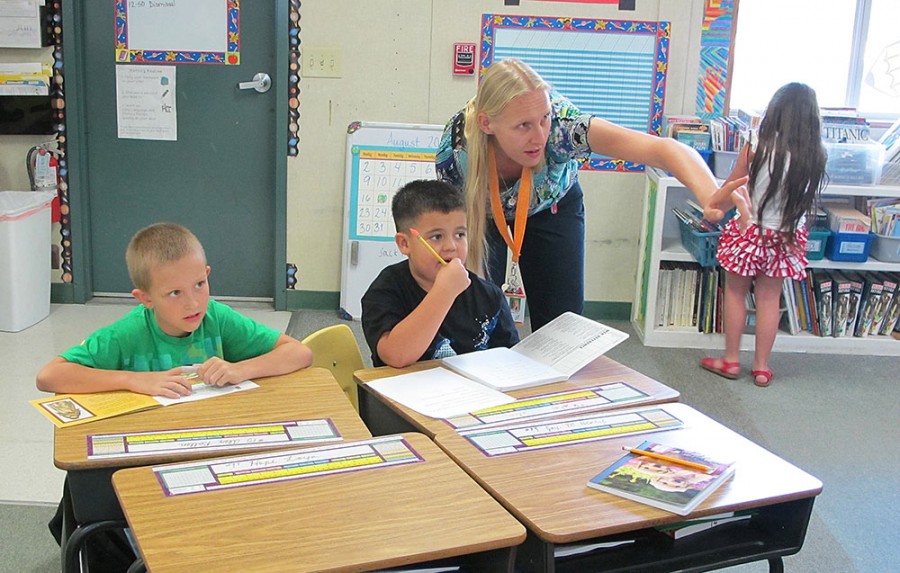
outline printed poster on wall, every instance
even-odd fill
[[[177,141],[177,117],[175,91],[176,87],[176,66],[167,66],[116,65],[116,109],[118,132],[118,137],[124,139],[133,139]]]

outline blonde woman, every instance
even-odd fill
[[[706,208],[706,218],[716,221],[724,215],[717,207],[747,180],[736,180],[720,188],[698,153],[673,139],[661,138],[624,128],[578,110],[526,64],[514,58],[495,62],[484,74],[476,96],[447,123],[436,157],[438,176],[464,190],[468,207],[469,247],[467,266],[496,284],[516,286],[520,277],[528,303],[532,331],[564,312],[582,313],[584,294],[584,205],[577,174],[580,161],[595,153],[666,169],[686,185]],[[744,188],[730,199],[745,209]],[[513,254],[514,263],[507,277],[507,246]]]

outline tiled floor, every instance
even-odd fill
[[[85,305],[51,305],[49,317],[18,333],[0,332],[0,381],[4,398],[0,402],[0,457],[3,461],[3,476],[0,482],[0,502],[28,502],[57,503],[60,497],[64,473],[53,466],[53,425],[34,408],[27,404],[29,400],[47,396],[35,388],[34,379],[40,367],[59,353],[78,343],[90,332],[121,317],[133,307],[134,302],[129,299],[112,299],[108,301],[91,302]],[[266,305],[239,305],[241,312],[280,331],[284,331],[291,317],[291,312],[276,312]]]

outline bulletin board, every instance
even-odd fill
[[[357,320],[361,318],[361,297],[383,268],[406,258],[398,250],[394,241],[395,230],[390,205],[396,191],[410,181],[420,179],[436,179],[434,158],[444,126],[363,122],[354,122],[348,127],[344,203],[344,224],[342,248],[341,308],[345,314]]]
[[[582,111],[638,131],[659,135],[664,106],[670,31],[670,22],[636,21],[484,14],[482,20],[481,55],[482,74],[492,62],[514,57],[526,62],[556,89]],[[605,171],[643,171],[643,165],[594,154],[582,165],[582,169]]]
[[[115,56],[117,62],[166,63],[188,63],[236,65],[240,63],[240,9],[238,0],[115,0]]]

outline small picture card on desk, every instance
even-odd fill
[[[576,314],[566,312],[542,327],[511,348],[497,348],[444,358],[442,364],[465,376],[497,390],[506,391],[532,387],[567,380],[586,365],[626,339],[628,334]]]
[[[257,384],[249,380],[236,384],[219,387],[206,385],[202,382],[192,384],[191,394],[177,399],[149,396],[126,391],[119,391],[78,394],[60,394],[30,401],[40,412],[58,427],[63,428],[82,424],[134,412],[176,404],[197,401],[256,388]]]
[[[735,467],[734,461],[725,462],[712,460],[700,453],[645,441],[589,481],[587,485],[595,489],[681,515],[687,515],[734,474]]]

